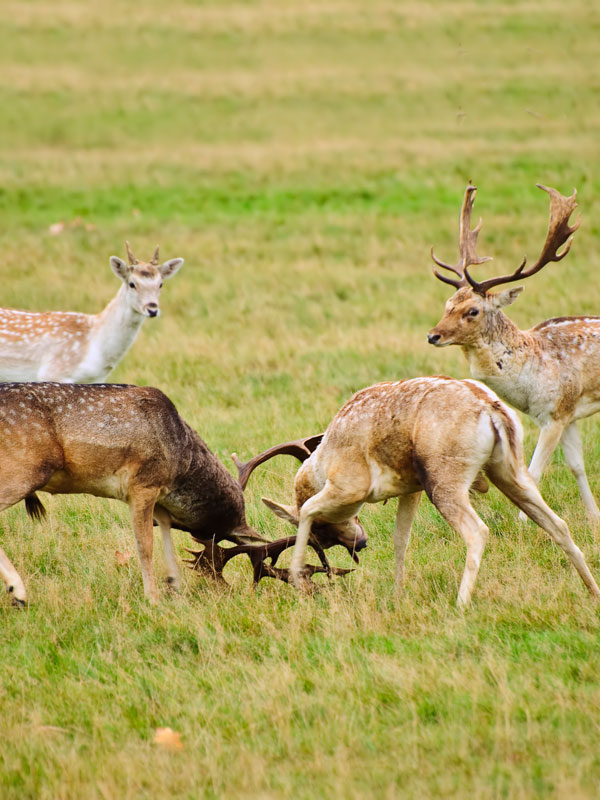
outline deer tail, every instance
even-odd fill
[[[29,516],[38,521],[40,521],[46,517],[46,509],[35,493],[34,493],[24,497],[26,511]]]

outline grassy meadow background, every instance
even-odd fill
[[[547,219],[547,196],[535,188],[536,181],[579,193],[583,222],[569,258],[534,277],[509,314],[523,328],[551,315],[600,313],[600,193],[598,48],[600,15],[590,2],[323,0],[266,2],[3,0],[0,24],[0,269],[2,306],[98,312],[119,288],[107,258],[124,254],[124,239],[145,259],[159,241],[164,257],[184,256],[184,269],[163,288],[161,318],[148,321],[111,380],[159,386],[227,465],[234,450],[244,458],[279,441],[321,431],[352,392],[377,381],[440,373],[467,376],[459,350],[429,348],[424,334],[439,320],[448,291],[430,272],[429,247],[449,261],[455,257],[458,208],[469,177],[480,187],[476,210],[485,217],[479,252],[497,256],[492,269],[505,272],[542,247]],[[600,615],[566,558],[533,526],[519,527],[515,509],[494,490],[475,504],[492,531],[470,610],[461,615],[454,606],[465,554],[462,541],[424,500],[408,552],[406,591],[394,599],[392,540],[395,503],[365,508],[362,518],[371,540],[356,572],[306,599],[282,584],[265,581],[253,592],[248,568],[237,559],[226,570],[231,590],[216,589],[186,571],[184,592],[152,609],[144,600],[137,557],[118,568],[115,550],[136,552],[125,505],[84,496],[44,498],[51,514],[43,525],[27,520],[22,504],[0,516],[0,542],[26,582],[31,606],[21,614],[0,598],[0,797],[43,800],[179,797],[476,797],[481,798],[596,797],[600,778]],[[600,537],[587,528],[574,482],[559,453],[542,484],[547,501],[566,519],[600,579]],[[284,457],[256,471],[247,490],[248,519],[273,538],[291,532],[260,504],[262,494],[290,502],[295,463]],[[593,417],[582,426],[591,487],[600,496],[600,426]],[[184,749],[171,753],[153,744],[154,730],[164,725],[180,733]],[[537,432],[526,419],[528,455]],[[157,537],[155,567],[162,574],[162,550]],[[63,234],[51,236],[49,225],[66,222]],[[190,538],[176,536],[182,556]]]

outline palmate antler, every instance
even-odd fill
[[[232,453],[232,458],[238,470],[238,481],[244,490],[251,474],[256,467],[277,455],[292,455],[302,462],[304,461],[316,450],[322,439],[324,434],[319,434],[276,445],[257,455],[246,462],[241,462],[236,453]]]
[[[470,220],[476,191],[476,187],[469,182],[466,188],[461,210],[459,232],[459,244],[460,258],[458,263],[453,266],[439,260],[431,250],[431,257],[437,265],[455,274],[458,278],[454,279],[432,270],[438,279],[458,289],[470,285],[476,294],[484,295],[491,288],[503,284],[527,278],[539,271],[548,263],[561,261],[570,250],[572,239],[568,238],[579,228],[581,217],[573,226],[569,226],[569,218],[577,206],[575,189],[571,197],[563,196],[556,189],[537,184],[538,188],[547,192],[550,197],[550,217],[546,239],[539,258],[530,269],[525,270],[526,257],[513,273],[478,282],[469,274],[469,267],[483,263],[491,257],[478,257],[476,252],[477,238],[482,226],[482,219],[471,231]],[[560,254],[558,250],[566,242],[566,246]]]
[[[550,197],[550,212],[547,236],[539,258],[531,268],[525,271],[527,259],[525,257],[519,267],[511,274],[489,279],[482,282],[475,281],[470,275],[466,266],[463,274],[475,292],[482,295],[495,286],[527,278],[541,270],[548,263],[561,261],[569,252],[572,242],[572,236],[580,226],[581,215],[573,226],[569,226],[569,218],[577,206],[576,198],[577,194],[576,190],[568,197],[561,194],[554,188],[536,184],[538,188],[547,192]],[[567,242],[563,251],[558,253],[559,248]]]
[[[476,251],[478,235],[482,226],[481,217],[475,229],[470,229],[471,215],[477,188],[470,181],[466,188],[461,210],[459,224],[459,248],[460,258],[457,264],[453,266],[441,261],[434,254],[432,246],[431,251],[431,256],[434,262],[440,267],[454,273],[458,279],[453,279],[443,275],[433,268],[434,275],[440,280],[453,286],[457,289],[467,285],[467,279],[464,272],[468,266],[480,264],[493,259],[489,257],[478,257]]]
[[[284,551],[295,544],[297,536],[289,536],[264,544],[255,544],[239,545],[227,548],[218,544],[213,540],[197,540],[205,549],[197,551],[186,548],[193,558],[185,560],[192,568],[205,576],[226,583],[223,574],[223,569],[230,560],[238,555],[245,554],[249,557],[253,567],[253,580],[256,585],[262,578],[269,577],[289,582],[290,578],[288,569],[275,567],[278,558]],[[315,574],[324,573],[328,575],[346,575],[354,570],[327,566],[307,564],[305,568],[305,577],[312,578]],[[270,559],[270,563],[266,563],[266,559]]]

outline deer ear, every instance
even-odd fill
[[[298,515],[296,509],[292,506],[285,506],[269,499],[263,497],[262,502],[279,517],[297,527],[298,527],[299,521]]]
[[[164,262],[159,268],[162,277],[166,279],[172,277],[180,268],[184,262],[184,258],[175,258]]]
[[[524,287],[520,286],[521,287],[512,287],[501,292],[491,295],[493,299],[495,308],[500,308],[512,304],[523,290]]]
[[[110,265],[113,272],[120,278],[124,281],[128,279],[131,269],[131,267],[122,259],[116,256],[110,256]]]

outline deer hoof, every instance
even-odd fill
[[[15,607],[20,608],[24,608],[27,606],[27,602],[25,596],[21,597],[15,594],[15,585],[10,585],[7,590],[10,595],[11,593],[11,604]]]
[[[169,592],[178,592],[180,589],[180,582],[178,577],[168,575],[166,578],[166,582],[167,588]]]

